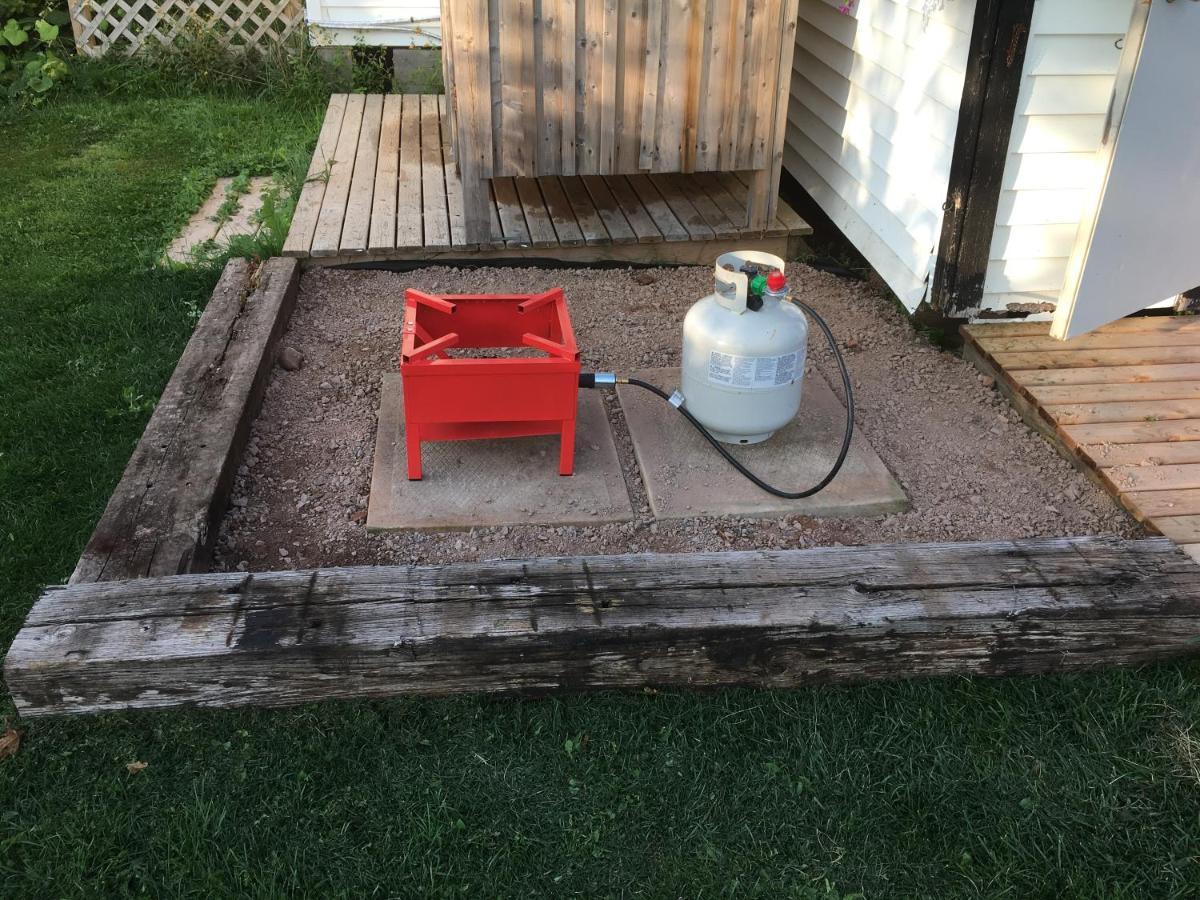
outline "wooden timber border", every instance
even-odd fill
[[[1061,672],[1135,664],[1194,654],[1200,626],[1200,568],[1167,539],[1066,538],[1004,542],[667,555],[631,555],[501,561],[431,567],[370,567],[284,572],[195,574],[49,588],[36,603],[5,661],[6,681],[23,716],[182,706],[278,705],[336,698],[488,692],[540,692],[604,688],[750,686],[777,688],[944,674],[1002,675]]]
[[[210,573],[205,570],[231,482],[297,295],[298,262],[273,258],[255,269],[243,260],[229,263],[69,584],[45,590],[5,657],[4,673],[18,710],[28,716],[184,706],[276,705],[336,698],[657,687],[792,686],[945,674],[1005,675],[1067,671],[1143,663],[1193,654],[1200,625],[1200,568],[1169,540],[1124,541],[1102,538],[700,554],[549,558],[429,567],[374,567],[255,573]]]
[[[274,361],[276,345],[286,327],[298,289],[298,263],[293,259],[273,258],[255,269],[244,259],[229,261],[71,578],[72,583],[120,580],[204,570],[225,507],[233,478]]]

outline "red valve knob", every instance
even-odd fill
[[[768,275],[767,280],[767,288],[772,292],[778,292],[784,290],[787,284],[785,275],[780,270],[775,270]]]

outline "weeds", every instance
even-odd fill
[[[258,247],[255,255],[264,257],[280,255],[287,235],[295,208],[298,192],[293,191],[289,193],[275,183],[262,194],[262,205],[256,216],[259,227],[258,232]]]
[[[323,184],[328,184],[331,176],[333,166],[337,161],[334,159],[329,159],[320,171],[314,175],[305,179],[306,182],[311,181]]]
[[[44,9],[34,14],[27,5],[0,3],[0,86],[5,87],[9,100],[31,105],[40,105],[48,92],[68,74],[68,68],[62,57],[64,42],[61,38],[61,26],[68,24],[69,19],[62,9]]]
[[[308,44],[301,33],[284,42],[268,42],[252,48],[228,47],[221,43],[220,33],[202,18],[196,18],[186,24],[170,46],[150,41],[139,55],[127,58],[113,54],[96,60],[73,60],[72,91],[109,97],[182,96],[269,96],[281,103],[309,102],[315,97],[327,97],[335,82],[335,73]]]
[[[366,46],[360,43],[353,48],[352,84],[354,92],[371,93],[385,93],[392,90],[391,47]]]
[[[225,199],[211,220],[220,225],[229,221],[240,207],[242,197],[248,193],[250,185],[250,174],[244,170],[235,177],[226,190]]]
[[[156,401],[145,396],[132,386],[125,386],[121,393],[121,402],[118,406],[109,408],[106,412],[110,419],[114,419],[129,416],[136,418],[141,418],[153,411],[156,405]]]
[[[231,258],[261,259],[281,255],[298,198],[306,180],[307,162],[303,153],[287,154],[281,165],[275,168],[271,185],[264,190],[261,196],[261,207],[250,220],[255,226],[253,233],[234,235],[222,244],[210,241],[200,245],[193,252],[193,260],[199,265],[218,266]],[[233,199],[238,203],[249,184],[249,175],[244,171],[229,188],[222,209]],[[238,194],[233,195],[234,187],[244,185]]]
[[[218,265],[230,258],[262,259],[281,255],[295,207],[297,192],[289,192],[279,184],[273,184],[262,193],[262,205],[252,219],[256,227],[253,233],[232,235],[223,246],[211,244],[197,248],[196,260],[204,264]]]

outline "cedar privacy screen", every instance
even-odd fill
[[[487,180],[494,177],[736,171],[755,172],[747,210],[747,226],[761,230],[775,213],[799,0],[505,0],[442,0],[443,62],[455,152],[464,186],[468,240],[487,240]]]

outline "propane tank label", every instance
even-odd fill
[[[791,383],[796,379],[800,353],[796,352],[770,357],[741,356],[711,350],[708,368],[708,377],[710,382],[737,388],[752,389],[770,389]]]

